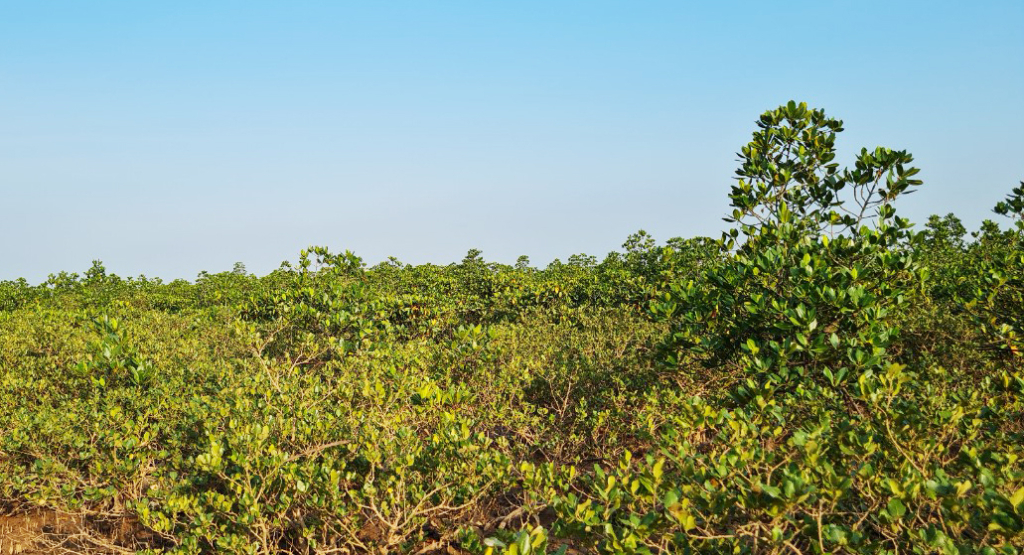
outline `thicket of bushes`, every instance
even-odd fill
[[[970,236],[955,216],[934,217],[920,230],[896,213],[897,199],[919,185],[909,153],[881,148],[861,151],[852,169],[836,165],[834,147],[842,122],[792,102],[762,115],[731,190],[731,228],[718,240],[702,238],[657,244],[642,231],[602,262],[584,255],[540,269],[488,263],[472,250],[460,264],[411,266],[393,260],[368,269],[356,255],[313,248],[264,278],[236,271],[202,276],[194,283],[118,278],[96,263],[84,276],[61,274],[36,287],[22,281],[0,283],[0,509],[18,513],[39,508],[82,515],[75,535],[49,535],[68,549],[262,553],[372,553],[459,550],[474,553],[1019,553],[1024,544],[1024,381],[1020,341],[1024,315],[1024,183],[995,207],[1011,226],[989,222]],[[132,533],[111,535],[112,522]]]

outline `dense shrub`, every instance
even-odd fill
[[[1024,544],[1024,378],[1019,342],[1024,308],[1024,183],[995,208],[1014,222],[1011,230],[989,221],[971,237],[956,216],[933,217],[920,232],[896,212],[899,198],[920,185],[909,153],[882,148],[860,151],[851,169],[834,162],[842,122],[798,103],[763,113],[750,143],[741,150],[728,229],[720,239],[672,239],[661,245],[641,230],[602,260],[581,254],[538,270],[524,256],[513,266],[489,262],[475,249],[455,264],[411,266],[393,259],[369,268],[358,256],[313,246],[265,277],[250,275],[242,265],[189,282],[115,276],[98,261],[82,275],[61,272],[36,287],[23,280],[0,283],[0,512],[50,515],[63,524],[38,529],[37,547],[69,551],[210,553],[656,553],[1019,553]]]

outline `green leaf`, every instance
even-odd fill
[[[1014,507],[1015,511],[1022,516],[1024,516],[1024,487],[1020,487],[1009,499],[1010,503]]]
[[[906,508],[900,499],[896,498],[891,498],[887,505],[887,511],[889,515],[895,519],[901,518],[906,512]]]
[[[674,490],[670,490],[663,496],[663,504],[666,508],[671,507],[677,504],[679,500],[679,494]]]
[[[531,543],[531,538],[529,534],[525,531],[520,531],[517,536],[516,546],[519,548],[519,553],[526,555],[530,553]]]

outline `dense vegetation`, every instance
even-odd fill
[[[969,235],[956,216],[935,217],[917,228],[896,212],[898,198],[920,186],[910,153],[882,148],[861,151],[851,169],[833,162],[842,122],[792,102],[761,116],[752,140],[741,152],[728,229],[721,239],[674,239],[661,246],[641,231],[602,261],[582,255],[535,270],[524,257],[514,267],[486,262],[473,250],[459,264],[410,266],[391,260],[368,269],[356,255],[312,248],[263,278],[236,271],[202,275],[194,282],[119,278],[97,263],[82,276],[62,273],[35,287],[23,281],[0,283],[0,510],[16,515],[44,511],[74,516],[36,539],[67,550],[272,553],[468,552],[473,553],[1020,553],[1024,540],[1024,378],[1020,341],[1024,322],[1024,183],[995,207],[1007,220]]]

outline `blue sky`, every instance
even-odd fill
[[[78,2],[0,1],[0,191],[4,208],[0,226],[0,280],[24,277],[35,283],[60,270],[83,271],[97,258],[117,274],[194,278],[199,271],[228,271],[236,260],[262,275],[312,244],[352,250],[373,264],[392,255],[411,263],[459,261],[469,248],[481,248],[486,259],[510,263],[524,253],[538,266],[581,251],[601,257],[642,227],[659,239],[720,234],[737,150],[748,141],[759,113],[792,99],[803,100],[847,122],[838,146],[847,161],[861,146],[907,149],[915,155],[926,184],[897,207],[916,221],[953,211],[974,229],[1024,173],[1024,2],[600,2]]]

